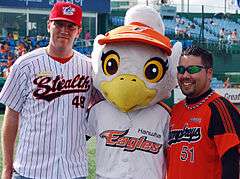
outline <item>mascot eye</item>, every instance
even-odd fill
[[[162,60],[163,59],[158,58],[155,58],[148,60],[144,67],[144,74],[146,79],[151,83],[155,83],[161,80],[163,77],[167,69],[167,63]]]
[[[115,53],[107,53],[106,55],[105,53],[102,59],[102,68],[105,75],[109,76],[114,74],[118,71],[118,67],[120,63],[120,59],[118,55]]]

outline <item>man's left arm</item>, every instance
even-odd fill
[[[222,179],[239,179],[239,157],[238,148],[240,141],[240,115],[238,109],[230,102],[226,98],[220,97],[213,101],[209,106],[212,112],[211,118],[209,126],[208,134],[210,138],[213,138],[216,144],[218,152],[220,156],[222,165]]]
[[[239,158],[238,147],[236,146],[231,148],[221,157],[222,169],[222,179],[238,179],[239,177]]]

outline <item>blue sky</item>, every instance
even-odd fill
[[[213,13],[224,12],[224,4],[225,0],[189,0],[189,8],[190,12],[201,12],[201,5],[204,5],[205,12],[211,12]],[[226,7],[227,7],[226,11],[231,13],[235,13],[236,9],[234,5],[231,4],[235,1],[233,0],[226,0]],[[168,0],[171,2],[177,5],[177,9],[179,13],[181,10],[181,1],[183,0]],[[184,0],[185,7],[184,9],[186,13],[187,11],[187,4],[188,0]],[[138,0],[141,3],[146,3],[147,0]],[[153,0],[148,0],[150,2]],[[240,14],[240,11],[239,12]]]

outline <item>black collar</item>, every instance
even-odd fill
[[[190,98],[186,97],[186,103],[188,104],[192,104],[196,103],[200,101],[209,95],[213,90],[211,88],[206,91],[206,92],[199,96],[194,98]]]

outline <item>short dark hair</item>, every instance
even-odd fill
[[[181,56],[187,56],[191,55],[201,57],[203,65],[207,68],[212,68],[213,66],[213,58],[212,53],[196,45],[192,45],[182,52]]]

